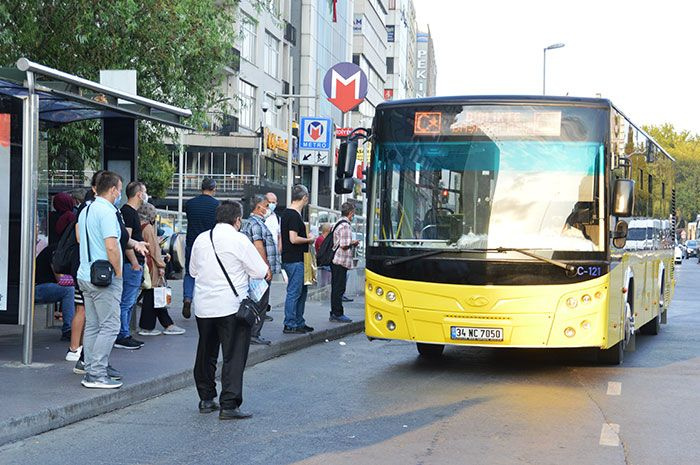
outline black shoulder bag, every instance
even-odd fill
[[[216,251],[213,240],[213,227],[210,231],[210,238],[215,254],[218,263],[235,296],[239,299],[240,303],[239,308],[235,315],[236,320],[240,321],[250,327],[252,327],[260,322],[261,318],[261,313],[256,303],[251,299],[247,297],[245,299],[241,300],[227,272]]]
[[[85,229],[87,245],[88,261],[91,262],[90,269],[90,280],[92,284],[98,287],[107,287],[112,283],[113,269],[112,264],[107,260],[100,259],[92,262],[91,258],[90,247],[88,218],[90,205],[88,206],[86,211],[85,222]]]

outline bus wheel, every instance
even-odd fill
[[[439,358],[443,353],[445,345],[435,344],[417,343],[417,348],[419,355],[425,358]]]

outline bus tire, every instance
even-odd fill
[[[439,358],[442,356],[445,346],[440,344],[432,344],[422,343],[418,342],[417,345],[417,349],[421,357],[433,359]]]
[[[607,349],[599,349],[597,355],[598,362],[602,364],[609,365],[619,365],[623,362],[624,354],[624,340],[622,340],[613,346]]]

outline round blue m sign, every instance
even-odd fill
[[[359,66],[349,62],[342,62],[335,65],[329,69],[324,78],[324,89],[329,101],[343,112],[349,111],[355,108],[363,101],[367,94],[368,90],[368,81],[366,75]]]

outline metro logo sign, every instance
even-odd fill
[[[359,105],[367,95],[368,87],[367,77],[360,67],[352,63],[346,62],[341,62],[329,69],[324,78],[324,89],[329,101],[343,112],[350,111]]]
[[[310,139],[314,141],[318,141],[324,133],[324,129],[323,124],[319,121],[312,121],[307,128]]]

